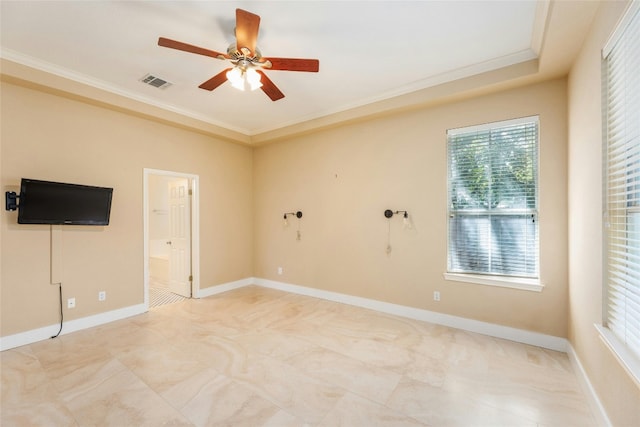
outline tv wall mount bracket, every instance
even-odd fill
[[[20,196],[15,192],[11,191],[7,191],[6,193],[5,191],[5,210],[10,211],[16,211],[19,206],[17,202],[17,200]]]

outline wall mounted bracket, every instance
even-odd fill
[[[402,213],[404,218],[408,218],[408,211],[402,210],[393,211],[389,209],[388,209],[384,211],[384,216],[387,218],[391,218],[394,214],[398,214]]]
[[[10,211],[16,211],[19,206],[17,202],[17,200],[20,196],[15,192],[11,191],[7,191],[6,193],[5,191],[5,210]]]
[[[301,211],[296,211],[298,212],[289,212],[284,214],[284,219],[286,220],[288,215],[294,215],[298,218],[301,218],[303,215]]]

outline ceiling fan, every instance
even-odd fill
[[[263,57],[256,45],[260,21],[260,16],[241,9],[236,9],[236,26],[235,30],[236,42],[229,46],[226,53],[222,53],[162,37],[158,41],[159,46],[165,47],[225,60],[229,60],[233,66],[222,71],[203,83],[199,87],[206,90],[212,91],[229,79],[233,87],[243,90],[247,87],[252,90],[259,88],[274,102],[285,97],[284,95],[262,70],[277,70],[311,72],[319,72],[319,60],[315,59],[283,58]]]

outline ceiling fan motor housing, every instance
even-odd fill
[[[252,57],[249,49],[245,48],[238,49],[236,44],[233,43],[228,46],[227,52],[228,56],[233,60],[246,60],[250,62],[257,62],[263,57],[260,51],[256,46],[255,53]]]

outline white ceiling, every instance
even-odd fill
[[[534,59],[538,55],[549,2],[519,1],[298,1],[1,1],[1,56],[6,59],[118,94],[249,136],[258,134],[429,87],[437,84]],[[320,62],[320,73],[265,71],[286,97],[273,103],[262,91],[239,92],[227,82],[212,92],[199,89],[198,85],[229,66],[228,62],[157,46],[159,35],[221,52],[234,40],[235,8],[248,10],[261,16],[258,45],[265,57],[317,58]],[[166,89],[158,89],[139,82],[148,72],[174,84]]]

